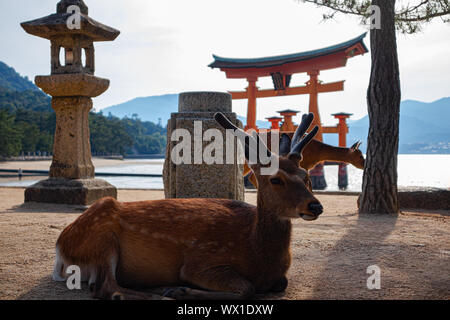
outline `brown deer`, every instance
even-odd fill
[[[331,146],[314,139],[303,149],[302,159],[299,164],[300,167],[309,170],[313,169],[318,163],[325,161],[333,161],[349,163],[360,169],[364,169],[365,161],[363,154],[359,148],[362,142],[358,141],[349,148]],[[282,133],[280,140],[280,154],[285,155],[288,151],[287,146],[297,142],[291,140],[294,133]],[[248,165],[245,162],[243,175],[246,176],[249,174],[249,181],[255,186],[257,186],[256,179]],[[271,135],[267,134],[267,145],[270,150],[271,147]]]
[[[279,170],[269,177],[261,174],[262,165],[259,161],[251,167],[258,179],[259,187],[256,207],[241,201],[218,199],[172,199],[123,203],[111,198],[104,198],[95,203],[62,232],[57,241],[54,280],[64,281],[66,269],[72,264],[80,267],[83,281],[88,281],[94,297],[106,299],[159,299],[162,295],[138,291],[137,289],[166,286],[192,286],[200,289],[181,287],[165,291],[163,296],[176,299],[239,299],[250,298],[256,293],[283,291],[287,286],[286,273],[290,265],[291,219],[302,218],[309,221],[317,219],[324,209],[309,189],[310,183],[308,172],[298,167],[302,151],[317,133],[317,127],[305,137],[296,143],[286,156],[273,155],[260,141],[259,147],[265,148],[269,156],[279,160]],[[254,152],[250,139],[260,139],[247,134],[233,124],[219,112],[214,118],[223,127],[245,135],[245,155],[248,160],[250,152]],[[298,133],[301,138],[312,122],[313,117],[311,113],[298,127]]]

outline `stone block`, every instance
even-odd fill
[[[166,159],[163,173],[165,194],[166,198],[218,198],[244,200],[243,165],[238,163],[237,154],[237,139],[234,137],[233,164],[227,164],[226,153],[226,132],[214,119],[214,113],[223,112],[232,122],[241,127],[242,126],[235,113],[231,113],[231,97],[228,93],[210,92],[189,92],[180,94],[179,103],[179,112],[172,114],[168,124],[168,142],[166,152]],[[194,142],[194,123],[201,120],[202,134],[209,129],[218,129],[222,133],[223,141],[223,153],[222,164],[206,164],[202,159],[201,164],[194,164],[194,155],[196,146]],[[176,164],[171,161],[172,148],[180,142],[171,142],[172,133],[177,129],[185,129],[191,134],[191,160],[189,164]],[[205,141],[198,145],[203,153],[205,149],[211,142]]]

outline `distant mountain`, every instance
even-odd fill
[[[40,91],[27,77],[23,77],[19,74],[12,68],[0,61],[0,87],[7,90],[20,92],[29,90],[34,91]]]
[[[257,127],[260,128],[269,129],[271,126],[270,122],[266,121],[258,120],[256,122]],[[247,122],[247,118],[243,116],[239,116],[238,114],[238,118],[243,124],[245,126]]]
[[[412,100],[406,100],[401,103],[400,114],[400,134],[399,153],[450,153],[450,97],[448,97],[429,103]],[[358,140],[367,141],[368,130],[369,126],[369,118],[366,116],[361,119],[349,122],[349,134],[346,140],[350,142]],[[364,143],[361,149],[366,150],[367,143]]]
[[[411,100],[406,100],[401,103],[400,130],[400,140],[399,153],[450,153],[450,97],[437,100],[431,103],[427,103]],[[159,118],[162,120],[162,125],[165,126],[172,112],[177,112],[178,108],[178,94],[169,94],[171,95],[153,96],[134,99],[125,103],[107,108],[102,110],[106,116],[110,111],[115,116],[122,117],[126,116],[131,118],[136,113],[143,121],[151,121],[157,123]],[[365,152],[367,145],[367,137],[369,125],[368,115],[359,120],[349,121],[349,133],[347,138],[348,144],[352,144],[358,140],[364,141],[361,149]],[[324,137],[324,141],[330,144],[337,145],[338,141],[337,135],[327,134]],[[269,128],[270,124],[266,121],[256,121],[259,128]],[[246,118],[242,116],[238,116],[245,126]]]
[[[121,118],[127,117],[132,118],[134,114],[137,114],[142,121],[150,121],[157,124],[161,121],[161,125],[165,127],[170,117],[171,113],[178,111],[178,94],[166,94],[168,95],[155,96],[136,98],[127,102],[112,106],[101,110],[105,116],[110,113],[115,116]]]
[[[178,111],[178,94],[169,94],[165,95],[137,98],[124,103],[105,108],[101,110],[105,116],[110,113],[114,116],[121,118],[125,117],[132,118],[134,114],[138,115],[141,120],[146,121],[150,121],[158,124],[160,118],[164,127],[170,118],[170,114]],[[256,125],[260,128],[270,128],[270,122],[258,120]],[[239,119],[245,126],[246,122],[246,117],[238,116]]]
[[[27,77],[23,77],[12,68],[0,61],[0,109],[5,109],[13,112],[20,108],[36,111],[51,111],[51,107],[50,105],[51,101],[49,97],[30,81]]]

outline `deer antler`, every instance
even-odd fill
[[[290,152],[291,148],[291,139],[288,134],[284,133],[281,135],[279,149],[279,153],[281,156],[285,156]]]
[[[291,141],[291,151],[294,147],[304,135],[307,130],[311,124],[314,118],[314,114],[312,113],[308,113],[310,114],[305,114],[302,116],[302,120],[293,137]],[[305,128],[306,124],[308,126]]]
[[[302,139],[303,141],[307,137],[303,137],[305,133],[310,126],[314,118],[313,112],[308,114],[304,114],[302,118],[302,122],[297,129],[292,139],[285,133],[281,134],[280,145],[280,155],[284,156],[287,155],[299,145]],[[306,140],[300,150],[303,150],[305,146],[309,143],[310,137],[309,140]],[[314,133],[313,136],[314,137],[316,133]],[[300,152],[295,152],[298,153]]]
[[[296,158],[301,159],[301,154],[303,150],[314,137],[317,133],[319,129],[318,125],[308,134],[303,138],[303,136],[310,126],[314,118],[314,113],[310,113],[302,117],[302,121],[295,133],[291,145],[291,150],[287,157],[291,159]],[[301,139],[300,141],[296,142],[297,139]]]

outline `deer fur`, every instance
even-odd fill
[[[279,158],[279,170],[272,176],[260,175],[261,164],[251,165],[259,184],[256,207],[245,202],[221,199],[172,199],[136,202],[119,202],[112,198],[104,198],[96,202],[62,232],[56,243],[56,260],[53,278],[57,281],[64,281],[67,276],[65,272],[68,266],[77,265],[82,269],[82,280],[88,281],[94,297],[105,299],[159,299],[163,296],[174,299],[237,299],[250,298],[256,293],[284,290],[287,286],[286,274],[291,263],[290,244],[292,227],[290,219],[301,218],[309,221],[317,219],[324,209],[311,192],[308,173],[298,166],[302,150],[317,132],[316,127],[312,133],[296,144],[290,153]],[[216,114],[216,120],[227,129],[239,130],[221,114]],[[177,287],[169,290],[157,290],[153,293],[138,291],[143,288],[164,287]],[[297,129],[305,132],[312,120],[312,115]],[[246,143],[246,156],[251,151]],[[256,139],[249,135],[247,139]]]

